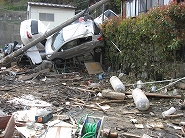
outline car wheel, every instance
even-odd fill
[[[54,67],[57,71],[61,69],[62,67],[63,69],[63,63],[64,63],[62,59],[54,59],[53,61]]]
[[[98,47],[94,49],[94,53],[101,53],[102,51],[102,47]]]
[[[60,73],[63,72],[68,72],[69,68],[71,68],[73,63],[73,59],[68,59],[64,60],[59,58],[55,59],[53,61],[55,69]]]

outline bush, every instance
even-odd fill
[[[148,72],[149,76],[155,78],[156,74],[162,74],[166,75],[177,70],[175,65],[177,61],[183,62],[183,57],[176,52],[184,47],[185,35],[185,4],[179,4],[172,2],[168,5],[160,7],[156,6],[145,14],[142,14],[137,17],[133,18],[121,19],[116,19],[106,22],[102,26],[102,31],[105,38],[106,43],[105,52],[105,60],[107,64],[112,66],[115,70],[120,69],[128,71],[134,71],[136,75],[144,71]],[[115,45],[119,48],[120,52],[116,49]]]

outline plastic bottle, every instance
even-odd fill
[[[125,91],[125,87],[118,77],[117,76],[113,76],[110,78],[110,82],[114,90],[114,91],[119,92],[124,92]]]
[[[142,90],[138,88],[135,88],[132,92],[132,97],[133,95],[134,102],[138,110],[147,110],[149,108],[150,104],[148,99]]]

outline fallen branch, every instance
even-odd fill
[[[92,90],[85,89],[77,87],[69,87],[70,89],[77,90],[84,92],[96,93],[96,91]]]
[[[68,98],[71,100],[82,103],[82,104],[86,103],[84,101],[76,98]]]
[[[21,80],[25,81],[28,80],[32,79],[33,80],[40,75],[40,74],[49,72],[49,69],[45,69],[43,70],[42,70],[36,73],[34,73],[30,75],[22,77]]]
[[[93,105],[82,104],[77,102],[74,102],[74,104],[87,107],[90,108],[98,109],[99,110],[103,110],[101,108]]]

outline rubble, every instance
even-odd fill
[[[140,88],[146,95],[150,103],[150,108],[142,112],[136,108],[132,95],[132,91],[136,88],[134,85],[129,85],[130,83],[137,84],[137,79],[133,78],[131,79],[129,75],[125,75],[120,78],[121,82],[125,85],[125,92],[115,92],[110,82],[111,76],[116,76],[118,72],[103,72],[107,75],[99,79],[99,74],[89,74],[86,69],[82,70],[77,69],[67,73],[58,74],[50,63],[48,64],[42,63],[46,65],[41,65],[36,69],[23,69],[14,64],[12,67],[1,70],[0,75],[2,84],[0,88],[0,92],[1,98],[0,107],[4,116],[13,116],[15,121],[15,129],[13,133],[13,138],[18,136],[31,138],[32,136],[39,137],[51,137],[52,134],[60,134],[60,137],[65,135],[66,138],[79,137],[78,133],[78,120],[85,114],[91,115],[95,117],[104,118],[103,128],[101,134],[105,136],[105,131],[109,130],[113,137],[153,137],[157,136],[170,137],[175,137],[184,136],[183,121],[184,115],[182,106],[184,105],[184,98],[183,100],[184,89],[180,89],[176,83],[169,86],[169,81],[164,82],[146,83]],[[38,123],[35,119],[36,115],[36,109],[47,111],[53,116],[48,118],[46,114],[47,121]],[[151,92],[151,84],[159,88],[164,88],[168,87],[167,93],[162,93],[162,91]],[[175,112],[166,114],[171,107],[175,107]],[[173,81],[181,84],[185,82],[178,79]],[[179,91],[178,95],[172,95],[175,89]],[[93,83],[99,85],[88,85]],[[144,83],[143,79],[140,84]],[[13,79],[11,79],[13,71]]]

